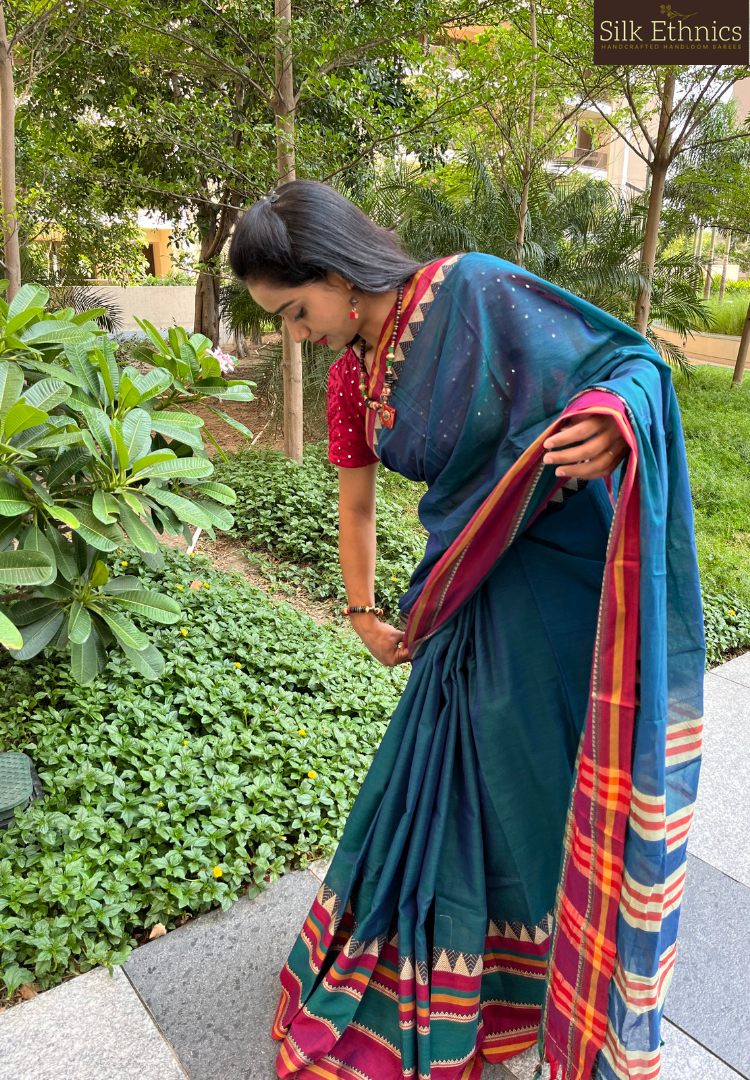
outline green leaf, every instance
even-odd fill
[[[39,585],[48,577],[51,566],[49,559],[40,552],[15,549],[17,550],[0,552],[0,584],[18,587],[29,585]]]
[[[98,402],[101,396],[101,389],[98,375],[88,356],[88,350],[79,345],[70,345],[65,347],[64,351],[71,368],[81,381],[82,386]]]
[[[248,402],[254,400],[254,396],[251,389],[247,383],[235,383],[230,385],[224,390],[217,390],[209,395],[226,401],[243,402]]]
[[[126,591],[139,590],[142,586],[141,579],[134,575],[118,575],[110,579],[105,585],[103,591],[108,594],[112,594]]]
[[[92,510],[97,519],[105,525],[110,525],[116,521],[119,508],[118,501],[114,495],[98,488],[94,493],[92,500]]]
[[[129,648],[120,642],[122,650],[136,670],[146,679],[150,681],[161,679],[165,669],[165,661],[163,655],[153,644],[149,644],[144,650],[139,651]]]
[[[55,554],[56,565],[59,572],[69,582],[77,578],[78,572],[75,561],[72,543],[66,539],[52,523],[48,522],[45,528],[45,534]]]
[[[139,327],[147,336],[158,352],[167,357],[171,357],[169,350],[161,335],[151,323],[146,320],[139,320],[136,316],[135,320]]]
[[[108,608],[102,608],[92,605],[92,609],[105,621],[121,644],[140,652],[147,648],[150,642],[146,634],[139,630],[129,618],[118,611]]]
[[[215,500],[226,505],[232,505],[236,503],[237,499],[236,494],[232,488],[224,484],[214,481],[202,481],[194,484],[193,486],[198,493],[208,495]]]
[[[93,362],[98,366],[110,404],[115,401],[120,382],[119,373],[111,343],[104,339],[98,348],[94,349],[91,355]]]
[[[7,319],[9,323],[21,313],[30,308],[39,308],[44,309],[49,300],[50,294],[43,286],[32,283],[23,285],[8,306]]]
[[[132,380],[140,395],[141,402],[149,400],[161,393],[172,383],[172,377],[170,372],[163,368],[154,368],[143,375],[139,375]]]
[[[22,633],[23,641],[22,647],[14,653],[14,658],[20,660],[29,659],[38,654],[53,638],[62,624],[65,614],[58,608],[52,612],[26,627]]]
[[[147,453],[151,445],[151,416],[147,411],[139,408],[133,408],[122,422],[122,435],[128,455],[128,460],[134,462]]]
[[[176,456],[173,451],[162,449],[147,455],[133,462],[130,472],[134,475],[158,462],[175,460]]]
[[[68,635],[71,643],[81,645],[89,638],[92,628],[91,616],[87,610],[79,601],[75,600],[71,606],[68,627]]]
[[[210,530],[212,526],[211,518],[193,501],[171,491],[164,489],[153,483],[149,483],[144,490],[149,497],[173,510],[181,521],[186,521],[192,525],[201,529]]]
[[[145,512],[145,507],[142,501],[132,492],[124,488],[118,489],[118,497],[124,500],[131,509],[141,517]]]
[[[141,397],[139,392],[131,378],[130,373],[135,370],[129,367],[122,375],[118,396],[118,414],[123,415],[128,411],[134,408],[139,404]]]
[[[47,475],[47,486],[52,493],[56,487],[60,487],[76,474],[82,472],[91,457],[89,450],[85,447],[78,446],[63,452],[49,468]]]
[[[204,422],[200,418],[185,414],[167,412],[151,413],[151,429],[170,439],[176,439],[197,450],[203,450],[203,441],[198,433]]]
[[[176,458],[172,460],[163,460],[149,465],[145,468],[141,467],[138,471],[139,477],[156,477],[164,479],[182,476],[197,478],[208,476],[214,471],[213,465],[208,459],[191,457],[189,458]]]
[[[142,521],[138,515],[128,506],[124,499],[119,499],[118,503],[120,512],[120,522],[128,537],[138,550],[154,553],[158,548],[152,532]]]
[[[75,387],[84,389],[88,388],[86,382],[78,375],[73,372],[54,364],[50,364],[39,360],[24,357],[24,365],[28,368],[38,371],[64,381],[68,384]]]
[[[45,422],[48,417],[48,413],[28,405],[22,399],[9,409],[3,421],[4,436],[6,440],[27,429]]]
[[[140,550],[140,556],[144,563],[152,570],[159,570],[163,568],[164,564],[164,558],[161,550],[158,546],[157,549],[153,554],[144,550]]]
[[[186,342],[180,346],[179,354],[182,362],[188,366],[193,383],[201,378],[201,370],[196,351],[191,344]]]
[[[61,521],[72,529],[77,529],[80,523],[76,514],[71,511],[56,504],[54,507],[49,507],[47,512],[55,519]]]
[[[7,517],[11,517],[28,512],[32,508],[23,495],[21,489],[5,481],[0,481],[0,516]]]
[[[0,520],[0,551],[4,551],[11,546],[24,524],[24,516],[19,516],[15,518],[6,520]]]
[[[41,380],[28,388],[24,394],[25,403],[48,414],[61,403],[70,397],[71,389],[65,382],[52,378]]]
[[[173,598],[152,590],[140,590],[117,591],[113,597],[117,603],[139,615],[159,623],[172,624],[178,620],[181,612],[180,605]]]
[[[79,522],[76,532],[85,542],[97,550],[107,552],[114,550],[122,543],[122,533],[119,527],[115,524],[106,525],[97,519],[93,512],[85,508],[77,508],[76,512]]]
[[[0,365],[0,421],[6,416],[10,408],[19,398],[22,392],[24,379],[22,370],[17,364],[3,361]]]
[[[54,599],[43,597],[21,601],[14,603],[11,612],[12,617],[17,626],[25,626],[37,622],[59,608],[58,602]]]
[[[99,670],[99,659],[97,645],[99,637],[93,629],[86,641],[81,644],[71,642],[71,672],[78,683],[85,686],[94,680]]]
[[[12,997],[16,990],[21,986],[34,981],[35,976],[30,972],[14,963],[4,968],[1,974],[2,980],[5,984],[8,998]]]
[[[111,460],[114,453],[114,447],[110,435],[110,418],[103,410],[89,407],[82,407],[82,411],[90,430],[97,442],[101,452],[107,459]]]
[[[110,425],[110,435],[117,454],[120,471],[123,475],[127,471],[129,463],[129,459],[126,445],[120,432],[114,423]]]
[[[0,612],[0,644],[8,649],[17,650],[23,646],[23,638],[21,633],[6,615]]]
[[[222,507],[208,500],[201,500],[195,503],[208,518],[212,525],[223,531],[231,529],[234,524],[234,519],[233,515]]]
[[[53,344],[76,344],[93,343],[94,339],[89,329],[54,320],[43,320],[31,326],[20,338],[24,345]]]
[[[84,440],[82,430],[70,431],[61,431],[49,436],[38,439],[35,443],[36,449],[51,448],[56,448],[64,446],[77,445],[81,444]]]
[[[106,586],[109,580],[109,570],[106,564],[101,560],[97,560],[94,565],[89,579],[90,583],[93,587],[99,587]]]
[[[212,406],[207,406],[210,411],[222,419],[226,424],[246,437],[251,438],[253,434],[252,431],[239,421],[220,410]]]
[[[22,547],[24,551],[38,551],[49,559],[51,567],[48,578],[39,584],[45,585],[50,584],[57,578],[57,569],[55,551],[52,545],[43,531],[35,526],[31,526],[25,532],[22,539]]]

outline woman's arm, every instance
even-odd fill
[[[375,519],[375,484],[378,465],[357,468],[339,468],[339,551],[341,568],[349,604],[353,606],[375,606],[374,583],[376,548]],[[373,613],[349,615],[353,627],[374,657],[388,667],[408,659],[405,648],[398,649],[398,644],[403,638],[403,632],[381,621]]]

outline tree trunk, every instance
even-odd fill
[[[722,274],[718,302],[723,303],[725,294],[729,256],[731,245],[731,230],[727,230],[725,234],[725,249],[722,266]]]
[[[750,305],[749,303],[738,352],[732,382],[732,387],[741,385],[750,346]]]
[[[535,2],[531,0],[530,7],[530,28],[532,51],[532,82],[529,101],[528,124],[528,139],[523,172],[523,185],[521,199],[518,214],[518,227],[516,239],[517,263],[522,268],[524,264],[524,250],[526,217],[528,210],[529,193],[532,175],[533,138],[536,118],[537,66],[537,32]]]
[[[675,73],[669,70],[665,76],[664,89],[655,154],[650,165],[650,179],[648,212],[643,247],[641,257],[641,267],[647,282],[640,289],[636,300],[635,315],[635,329],[645,336],[649,321],[652,290],[652,283],[658,245],[660,221],[666,177],[670,162],[671,138],[671,125],[675,86]]]
[[[699,227],[698,233],[697,248],[697,259],[698,265],[701,265],[702,260],[703,238],[704,230],[702,222]]]
[[[295,146],[295,106],[293,75],[293,62],[290,37],[292,13],[290,0],[275,0],[275,15],[281,22],[275,60],[276,96],[273,103],[276,128],[277,167],[278,185],[294,181],[296,177]],[[290,459],[302,462],[303,448],[302,354],[300,343],[294,342],[284,323],[282,331],[282,359],[284,402],[284,452]]]
[[[210,234],[202,238],[199,260],[202,268],[199,273],[196,285],[194,323],[194,333],[200,333],[211,339],[214,346],[219,345],[219,293],[220,281],[216,255],[212,259],[211,250],[216,236]]]
[[[15,120],[15,99],[12,56],[7,37],[3,2],[0,0],[0,200],[2,204],[4,259],[6,273],[9,280],[7,299],[11,301],[21,287],[21,266],[16,203]]]
[[[710,295],[712,283],[712,274],[715,248],[716,232],[716,228],[712,227],[710,247],[703,294],[704,301],[708,299]]]

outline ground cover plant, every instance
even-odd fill
[[[70,973],[126,960],[137,930],[160,922],[169,928],[182,916],[229,904],[248,888],[256,891],[269,878],[331,852],[408,674],[405,668],[381,669],[347,627],[325,627],[235,578],[211,570],[206,560],[167,552],[163,570],[149,570],[135,554],[127,560],[146,586],[178,598],[183,610],[179,625],[159,627],[154,634],[167,659],[161,681],[144,682],[117,653],[90,686],[80,687],[49,651],[26,664],[3,660],[0,749],[26,750],[36,763],[47,796],[22,813],[0,837],[0,975],[8,992],[33,978],[45,988]]]
[[[227,463],[217,463],[216,479],[232,487],[236,495],[234,533],[246,539],[258,550],[270,553],[277,562],[274,575],[280,581],[303,587],[311,596],[347,602],[338,562],[338,498],[337,469],[328,462],[325,443],[306,447],[302,467],[287,459],[280,452],[247,448],[232,456]],[[398,598],[408,589],[410,576],[424,554],[426,535],[417,516],[417,502],[424,488],[381,468],[377,479],[377,559],[375,581],[376,600],[391,621],[398,616]]]
[[[750,646],[750,378],[746,377],[741,387],[730,390],[731,374],[729,369],[703,365],[695,367],[689,381],[677,375],[675,382],[683,419],[695,517],[697,547],[703,588],[708,658],[709,666],[720,662],[723,655]]]

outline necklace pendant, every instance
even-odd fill
[[[382,425],[390,429],[394,427],[396,416],[396,410],[390,404],[383,404],[380,410],[380,417]]]

